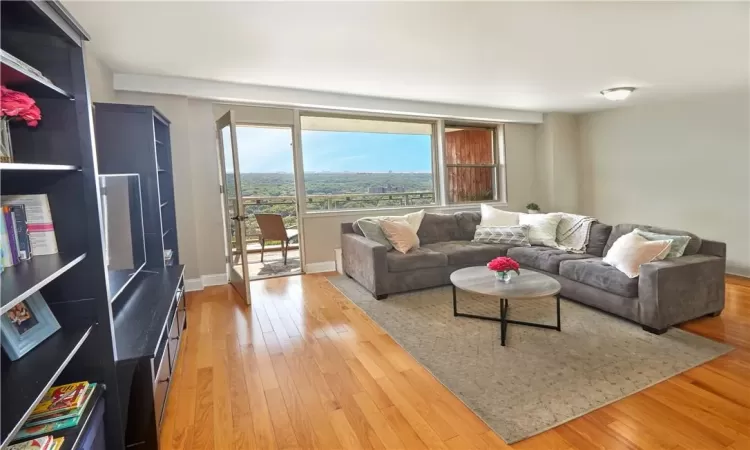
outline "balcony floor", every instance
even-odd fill
[[[271,250],[267,250],[264,254],[264,261],[260,262],[260,252],[248,252],[248,269],[250,280],[292,275],[301,273],[299,249],[294,248],[290,248],[288,252],[287,265],[283,265],[283,257],[281,251],[277,247]],[[241,274],[241,266],[236,263],[235,270]],[[239,262],[239,256],[234,256],[235,262]]]

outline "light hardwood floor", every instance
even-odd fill
[[[519,450],[610,449],[750,449],[750,280],[728,276],[726,309],[720,317],[699,319],[681,328],[734,345],[738,349],[711,362],[541,434],[508,447],[486,425],[320,275],[305,275],[252,282],[253,306],[249,310],[227,285],[188,294],[188,324],[165,413],[161,438],[161,449],[241,449],[264,448],[293,449],[384,448],[423,449],[513,448]]]

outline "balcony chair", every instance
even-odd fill
[[[294,229],[286,229],[281,215],[277,214],[254,214],[260,230],[260,234],[259,238],[261,247],[261,262],[263,262],[265,241],[280,241],[283,258],[283,264],[287,265],[287,254],[290,240],[296,240],[298,236],[298,230]]]

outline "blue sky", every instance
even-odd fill
[[[302,139],[304,171],[317,172],[431,172],[431,151],[430,136],[397,134],[347,132],[303,131]],[[291,129],[281,128],[237,127],[237,136],[241,173],[256,172],[292,172]],[[227,168],[231,172],[231,159]]]

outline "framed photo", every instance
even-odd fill
[[[13,307],[0,318],[0,328],[2,340],[2,346],[12,361],[19,359],[57,331],[60,326],[41,294],[37,292]]]

